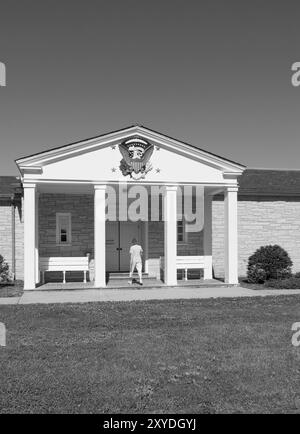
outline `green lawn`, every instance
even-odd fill
[[[137,302],[123,303],[96,303],[72,305],[0,306],[0,321],[5,323],[7,328],[7,347],[0,347],[0,412],[42,413],[167,412],[225,413],[230,412],[300,412],[300,349],[291,345],[291,323],[300,321],[300,296],[236,299]]]
[[[23,281],[18,280],[11,284],[6,285],[4,284],[0,284],[0,298],[13,297],[18,297],[22,295],[24,291],[23,292],[23,288],[24,286]]]

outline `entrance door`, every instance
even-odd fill
[[[132,239],[135,238],[140,242],[141,235],[140,226],[140,222],[106,222],[106,271],[129,271],[129,251]]]
[[[118,252],[119,244],[119,222],[106,222],[106,271],[119,271],[119,256]]]
[[[140,222],[121,222],[120,225],[120,271],[129,271],[130,262],[129,251],[131,244],[132,239],[135,238],[140,242]]]

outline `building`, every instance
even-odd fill
[[[132,238],[137,238],[144,247],[144,272],[171,285],[176,285],[178,276],[178,257],[200,257],[205,261],[203,278],[221,277],[229,284],[238,284],[238,276],[246,276],[247,258],[261,245],[279,244],[288,251],[294,264],[294,271],[300,271],[300,171],[248,169],[242,165],[140,126],[132,126],[124,129],[19,159],[15,162],[20,172],[20,179],[13,177],[0,177],[0,253],[8,262],[17,279],[24,279],[24,289],[34,289],[41,283],[41,258],[88,258],[89,277],[98,288],[106,286],[108,272],[128,271],[128,248]]]

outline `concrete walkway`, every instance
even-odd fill
[[[201,299],[214,298],[260,297],[269,296],[292,295],[300,295],[300,289],[294,290],[253,290],[244,288],[239,287],[193,288],[182,287],[146,289],[125,289],[119,290],[115,289],[97,289],[73,290],[67,291],[63,290],[53,291],[27,291],[20,297],[0,298],[0,305],[19,304],[23,305],[28,304],[74,303],[97,302],[147,300]]]

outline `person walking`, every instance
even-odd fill
[[[132,240],[132,244],[129,251],[130,255],[130,268],[129,279],[128,283],[131,284],[133,283],[132,274],[136,268],[139,276],[139,284],[143,286],[142,277],[142,257],[143,251],[142,247],[138,244],[137,240],[135,238]]]

